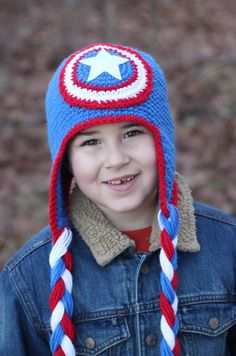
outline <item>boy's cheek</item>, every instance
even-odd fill
[[[73,175],[78,184],[82,184],[84,185],[88,184],[92,181],[95,180],[96,174],[94,167],[88,164],[83,165],[83,162],[74,162],[73,165],[72,169]]]

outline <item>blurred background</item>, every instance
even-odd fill
[[[195,199],[211,204],[231,214],[236,215],[236,23],[236,0],[144,0],[49,0],[0,0],[0,16],[1,22],[0,41],[1,45],[0,62],[0,92],[1,96],[0,123],[0,269],[6,259],[28,239],[47,223],[47,210],[50,164],[50,156],[47,141],[44,108],[44,97],[48,81],[59,62],[73,51],[91,43],[99,41],[130,45],[150,52],[164,68],[169,85],[169,95],[171,107],[176,123],[177,170],[187,178]]]

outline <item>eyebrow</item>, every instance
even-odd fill
[[[78,135],[85,136],[95,135],[99,134],[99,131],[93,130],[91,131],[82,131],[78,133]],[[142,126],[141,124],[134,122],[129,122],[131,123],[126,123],[120,127],[122,128],[120,129],[124,129],[129,128],[135,126]]]
[[[86,136],[95,135],[99,133],[98,131],[92,131],[86,132],[82,131],[80,132],[76,135],[82,136]]]

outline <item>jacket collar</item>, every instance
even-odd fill
[[[127,236],[118,231],[105,216],[99,208],[82,194],[76,185],[71,194],[70,201],[70,212],[72,223],[90,249],[94,257],[99,265],[104,266],[110,262],[129,247],[135,247],[135,243]],[[180,215],[180,230],[178,238],[177,251],[196,252],[200,250],[196,234],[196,226],[194,213],[193,202],[190,190],[182,176],[176,173],[176,179],[178,184],[179,194],[179,200],[178,204]],[[160,229],[157,220],[157,211],[155,211],[152,226],[152,232],[150,238],[150,252],[153,252],[161,248],[160,241]]]

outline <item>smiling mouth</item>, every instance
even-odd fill
[[[110,185],[119,185],[124,184],[131,181],[132,180],[137,176],[135,175],[131,175],[133,176],[126,177],[119,179],[109,180],[104,183],[106,183]]]

